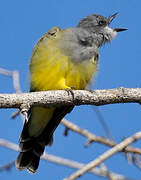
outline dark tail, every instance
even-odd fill
[[[38,168],[40,159],[40,157],[43,153],[44,151],[45,145],[40,143],[37,139],[33,138],[29,138],[28,140],[22,142],[21,140],[19,147],[20,145],[20,153],[16,161],[16,165],[17,169],[22,170],[26,168],[28,169],[30,173],[35,173]]]
[[[30,117],[28,122],[25,122],[23,130],[21,134],[20,143],[19,145],[20,149],[20,153],[16,161],[16,165],[17,169],[22,170],[27,168],[28,169],[30,173],[35,173],[39,165],[40,158],[44,151],[46,145],[51,145],[53,141],[53,134],[55,130],[59,124],[61,120],[67,113],[71,112],[74,106],[68,106],[66,107],[62,107],[56,108],[54,112],[52,117],[41,134],[39,136],[35,137],[31,137],[29,134],[29,129]]]

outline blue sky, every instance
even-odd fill
[[[128,28],[128,31],[119,33],[115,40],[110,44],[108,44],[100,49],[99,72],[93,82],[92,89],[105,89],[122,87],[141,87],[141,55],[140,44],[141,40],[140,31],[141,27],[140,18],[141,17],[140,12],[141,2],[138,0],[120,0],[116,1],[110,0],[101,0],[97,1],[91,0],[83,1],[85,0],[26,0],[22,1],[16,0],[6,0],[0,2],[0,67],[5,68],[12,71],[17,69],[20,73],[20,81],[23,92],[27,92],[29,87],[28,74],[28,66],[33,47],[42,34],[49,30],[52,26],[58,26],[61,28],[73,27],[78,23],[80,19],[90,14],[96,13],[106,16],[112,15],[116,12],[120,12],[119,16],[111,24],[112,27],[119,27]],[[116,141],[118,142],[125,137],[127,137],[140,130],[141,107],[137,104],[117,104],[115,105],[108,105],[99,107],[102,114]],[[63,137],[64,127],[60,125],[55,133],[55,138],[53,146],[46,148],[47,152],[55,155],[85,163],[89,162],[109,148],[99,144],[92,144],[89,148],[85,148],[84,146],[86,139],[72,132],[70,132],[68,137]],[[21,172],[17,171],[14,166],[10,172],[0,172],[0,179],[18,179],[35,180],[44,178],[52,180],[57,180],[67,176],[75,170],[73,170],[66,167],[56,165],[49,162],[41,161],[38,171],[35,175],[32,176],[25,171]],[[105,135],[100,123],[94,111],[91,106],[82,106],[80,107],[76,107],[72,113],[67,116],[67,118],[81,127],[89,130],[89,131],[101,136]],[[18,144],[19,135],[22,129],[22,122],[19,117],[14,120],[10,119],[13,109],[2,109],[0,112],[1,121],[0,132],[0,138],[4,138]],[[110,170],[136,179],[140,179],[141,173],[138,169],[131,164],[128,164],[123,154],[119,154],[114,156],[105,162],[107,166]],[[18,153],[4,148],[0,146],[0,166],[1,166],[17,158]],[[0,93],[14,93],[11,78],[0,75]],[[93,178],[96,180],[102,179],[100,178],[86,173],[80,180],[89,180]],[[137,143],[138,147],[141,146],[141,143]]]

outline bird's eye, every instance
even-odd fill
[[[106,21],[102,20],[100,20],[99,23],[100,26],[106,25]]]

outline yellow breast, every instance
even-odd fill
[[[83,89],[89,84],[91,79],[93,75],[96,71],[97,63],[97,58],[95,61],[94,58],[93,58],[88,61],[76,62],[72,60],[70,59],[72,58],[65,56],[67,55],[62,54],[58,47],[56,45],[56,40],[46,40],[39,44],[32,56],[30,64],[30,69],[31,87],[37,91],[56,90],[70,88],[79,89]]]

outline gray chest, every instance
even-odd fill
[[[77,62],[83,61],[87,61],[91,59],[93,57],[98,57],[98,49],[94,43],[92,38],[88,33],[87,31],[84,31],[80,29],[76,28],[71,28],[67,29],[62,32],[60,40],[58,42],[59,49],[61,49],[62,53],[70,57],[71,60]]]

